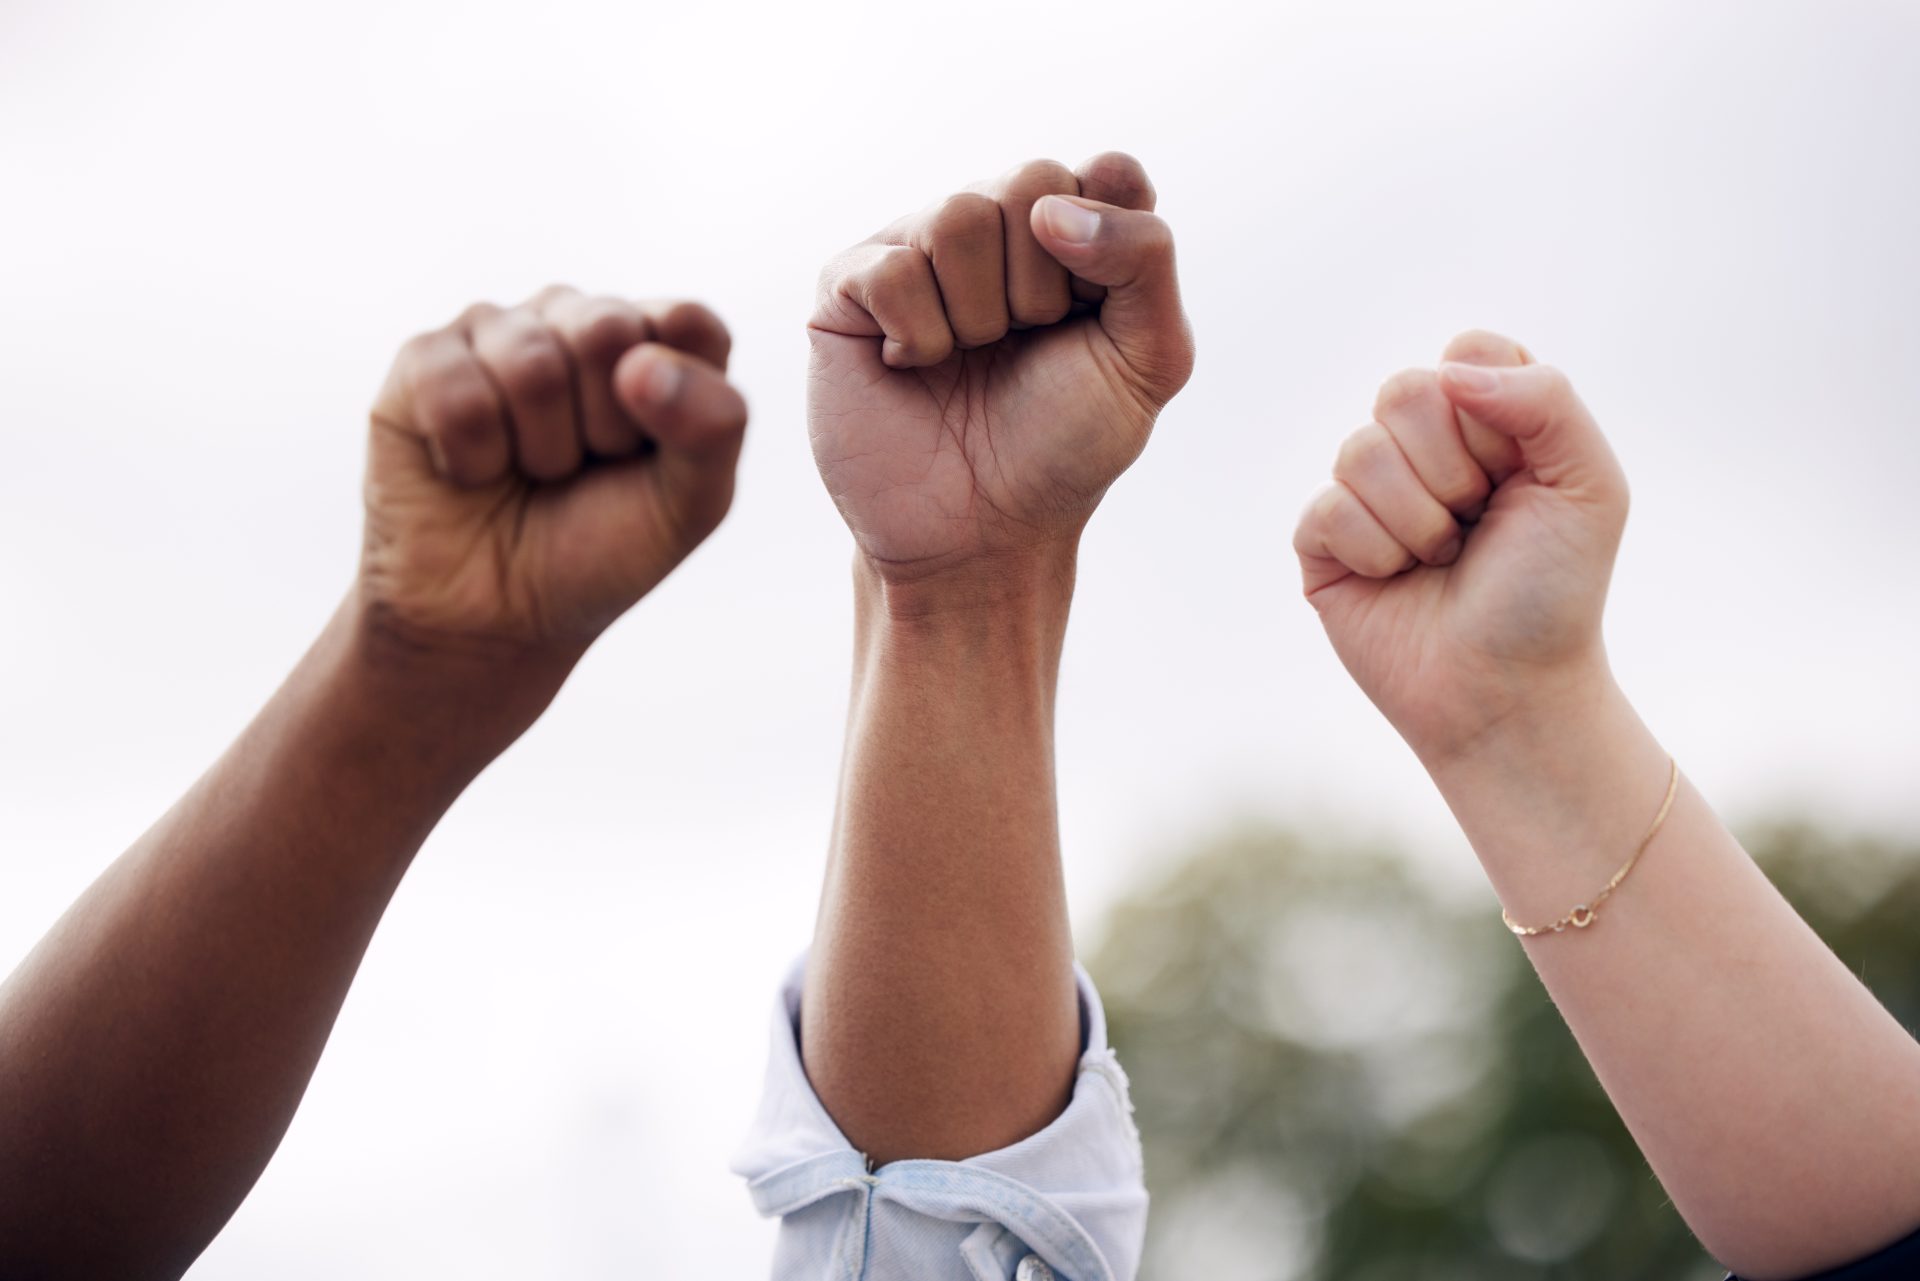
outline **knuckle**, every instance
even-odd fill
[[[974,192],[960,192],[947,197],[933,214],[932,233],[936,240],[980,240],[1000,234],[1001,218],[998,202],[985,194]]]
[[[417,332],[404,341],[400,349],[400,355],[417,360],[427,355],[434,346],[444,339],[448,332],[445,328]]]
[[[483,451],[491,447],[500,430],[498,409],[491,399],[469,384],[451,385],[438,383],[428,394],[425,427],[450,455]]]
[[[1524,363],[1525,353],[1518,343],[1500,334],[1484,329],[1470,329],[1455,336],[1447,345],[1443,352],[1443,359],[1456,362],[1508,365]]]
[[[417,388],[434,365],[436,352],[446,338],[447,331],[443,329],[420,332],[404,341],[395,356],[393,367],[401,379],[411,381]]]
[[[1007,175],[1003,185],[1009,197],[1026,203],[1048,194],[1078,194],[1078,181],[1072,171],[1060,162],[1049,159],[1035,159],[1018,166]]]
[[[1573,399],[1574,391],[1571,381],[1560,368],[1550,365],[1537,365],[1544,393],[1553,404],[1562,404]]]
[[[640,341],[643,335],[643,322],[637,310],[623,301],[608,298],[595,300],[582,309],[575,321],[570,341],[575,353],[582,361],[597,367],[611,365],[627,350]]]
[[[1485,474],[1475,467],[1461,467],[1440,486],[1434,496],[1450,510],[1461,511],[1473,508],[1484,502],[1491,492],[1491,484]]]
[[[912,334],[901,338],[901,344],[911,362],[923,365],[940,364],[949,358],[955,350],[955,339],[949,330],[943,328],[936,332]]]
[[[1330,528],[1334,514],[1340,503],[1341,488],[1337,481],[1329,479],[1318,486],[1309,498],[1303,509],[1296,525],[1295,546],[1301,548],[1320,537]]]
[[[577,300],[582,297],[581,291],[569,284],[556,282],[548,284],[533,294],[526,305],[537,308],[541,308]]]
[[[1366,475],[1376,470],[1389,460],[1391,451],[1397,450],[1397,446],[1385,428],[1376,423],[1363,427],[1349,435],[1342,444],[1336,457],[1334,474],[1344,480]]]
[[[913,289],[924,283],[930,271],[923,253],[909,246],[885,246],[871,268],[871,288],[876,293],[888,293]]]
[[[848,254],[841,254],[835,256],[822,266],[815,279],[816,300],[825,300],[835,295],[846,285],[849,274]]]
[[[1434,511],[1420,519],[1420,527],[1415,536],[1415,543],[1423,559],[1436,560],[1440,554],[1456,536],[1457,527],[1452,519],[1443,512]]]
[[[660,315],[659,326],[664,332],[692,337],[716,350],[722,361],[730,354],[732,343],[730,331],[719,315],[704,304],[691,300],[678,300],[669,305]]]
[[[1139,214],[1137,234],[1144,252],[1162,258],[1171,258],[1174,252],[1174,236],[1170,224],[1156,214]]]
[[[419,335],[408,341],[402,352],[408,357],[410,390],[423,409],[437,407],[448,399],[472,395],[475,389],[484,386],[484,379],[465,344],[440,330]]]
[[[570,391],[571,377],[569,365],[559,343],[543,328],[529,331],[515,339],[500,361],[498,372],[503,388],[512,400],[545,403],[562,397]]]
[[[1089,159],[1083,169],[1090,185],[1097,185],[1117,196],[1116,202],[1129,205],[1151,204],[1157,194],[1143,164],[1131,154],[1121,151],[1104,151]]]
[[[1377,391],[1374,406],[1376,416],[1393,413],[1440,395],[1437,373],[1432,370],[1410,368],[1399,371],[1385,380]]]
[[[484,322],[488,321],[501,314],[502,309],[496,304],[490,302],[482,301],[468,305],[457,317],[449,329],[467,329]]]

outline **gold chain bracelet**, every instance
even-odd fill
[[[1675,801],[1679,776],[1676,759],[1670,757],[1670,774],[1664,799],[1649,829],[1632,855],[1590,902],[1577,905],[1556,921],[1542,926],[1522,926],[1503,907],[1501,915],[1503,922],[1513,934],[1522,938],[1562,932],[1567,928],[1585,929],[1594,922],[1597,910],[1619,886],[1634,867],[1663,826]]]

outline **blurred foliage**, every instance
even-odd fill
[[[1274,829],[1250,829],[1218,839],[1113,912],[1089,964],[1106,1000],[1112,1038],[1132,1079],[1154,1208],[1143,1275],[1152,1281],[1515,1281],[1721,1278],[1673,1211],[1484,891],[1464,904],[1419,878],[1392,852],[1311,841]],[[1910,1029],[1920,1016],[1920,849],[1829,837],[1803,824],[1750,831],[1747,846],[1811,924]],[[1712,1048],[1682,1044],[1674,1052],[1695,1062]]]

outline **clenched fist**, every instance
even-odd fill
[[[1072,542],[1106,489],[1142,450],[1157,414],[1188,379],[1195,351],[1179,298],[1171,233],[1153,212],[1154,191],[1140,165],[1130,157],[1107,153],[1073,171],[1053,162],[1035,162],[894,224],[832,261],[823,273],[813,318],[808,420],[815,460],[864,557],[890,582],[921,581],[959,567],[991,567],[1048,545]]]
[[[1295,534],[1306,590],[1342,660],[1359,685],[1429,764],[1461,751],[1521,708],[1573,708],[1610,683],[1601,636],[1604,602],[1629,503],[1625,477],[1596,423],[1559,371],[1533,362],[1522,346],[1491,334],[1470,333],[1452,342],[1439,369],[1402,372],[1381,388],[1372,423],[1351,435],[1339,453],[1332,480],[1312,500]]]
[[[374,625],[401,633],[413,645],[550,654],[568,664],[613,620],[653,587],[717,525],[729,506],[747,407],[723,376],[731,339],[718,318],[696,303],[644,306],[555,287],[516,307],[475,306],[450,325],[414,338],[400,353],[372,411],[360,595]]]

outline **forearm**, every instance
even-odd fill
[[[962,1158],[1012,1143],[1044,1127],[1065,1107],[1079,1050],[1079,1026],[1058,841],[1053,768],[1053,696],[1073,577],[1072,549],[992,576],[959,594],[887,588],[869,568],[857,569],[855,681],[838,816],[805,994],[803,1049],[810,1080],[845,1135],[877,1165],[897,1158]]]
[[[289,1123],[371,934],[419,844],[488,755],[498,727],[460,721],[463,712],[393,669],[410,661],[404,653],[370,654],[366,629],[350,605],[343,609],[243,736],[179,803],[94,883],[0,990],[0,1273],[42,1276],[173,1276],[187,1268],[247,1194]]]
[[[1756,1281],[1804,1275],[1866,1254],[1920,1224],[1920,1049],[1783,900],[1683,777],[1670,816],[1644,856],[1587,928],[1528,939],[1525,949],[1624,1119],[1689,1225],[1722,1262]],[[1506,722],[1465,755],[1428,763],[1508,910],[1523,925],[1545,924],[1592,897],[1633,851],[1651,822],[1668,780],[1668,757],[1607,678]]]

